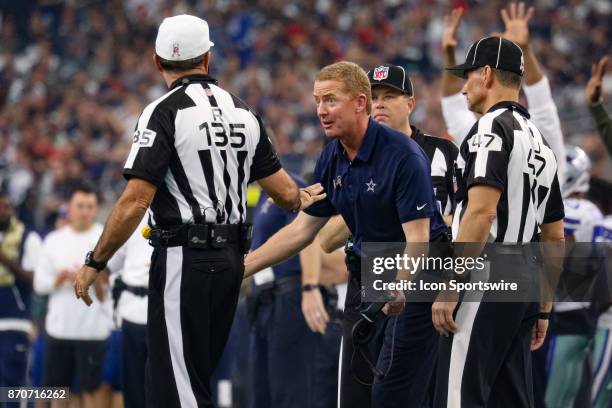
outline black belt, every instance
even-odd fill
[[[123,291],[127,291],[137,296],[142,297],[148,296],[149,291],[147,287],[127,285],[119,276],[114,282],[112,291],[111,293],[113,301],[113,308],[116,309],[120,296]]]
[[[301,275],[289,275],[291,276],[280,277],[275,280],[275,291],[278,293],[285,293],[290,292],[296,289],[301,289],[302,284],[301,279]]]
[[[235,224],[221,224],[207,223],[205,224],[184,224],[178,227],[165,229],[159,228],[152,229],[149,238],[150,244],[155,247],[171,247],[186,246],[191,248],[204,249],[218,249],[233,245],[239,245],[244,253],[249,250],[252,236],[252,225],[247,223]]]
[[[261,285],[256,285],[253,291],[253,296],[260,296],[266,300],[269,296],[273,294],[282,294],[301,289],[301,274],[297,274],[283,277],[275,278],[275,280]]]

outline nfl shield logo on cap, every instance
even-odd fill
[[[381,80],[387,79],[389,71],[389,67],[385,66],[378,66],[380,67],[375,68],[373,74],[373,79],[379,81],[383,81]]]
[[[172,46],[172,58],[179,57],[180,57],[179,44],[178,42],[174,42]]]

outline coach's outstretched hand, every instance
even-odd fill
[[[327,196],[324,191],[323,187],[320,183],[316,183],[307,187],[299,189],[301,204],[299,210],[303,210],[307,208],[316,202],[323,200]]]
[[[319,201],[324,199],[327,195],[324,191],[323,187],[320,183],[316,183],[311,185],[304,188],[299,188],[300,207],[293,211],[301,211],[309,207],[313,204]],[[268,201],[275,204],[274,200],[270,197]]]
[[[84,303],[88,306],[92,305],[92,300],[88,292],[89,287],[94,283],[98,275],[98,271],[96,269],[83,265],[77,273],[76,278],[74,284],[74,288],[77,299],[82,299]]]
[[[602,100],[602,87],[603,77],[606,71],[609,59],[608,57],[603,57],[598,63],[592,65],[591,73],[591,77],[587,83],[585,90],[585,94],[588,105],[594,104]]]

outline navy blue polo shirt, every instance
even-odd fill
[[[406,135],[370,119],[363,142],[354,160],[350,161],[341,143],[336,139],[329,143],[322,152],[315,169],[315,182],[321,182],[328,196],[305,210],[307,214],[319,217],[329,217],[338,213],[342,215],[354,237],[354,242],[357,253],[361,255],[361,242],[405,242],[405,237],[402,227],[403,223],[417,219],[430,218],[430,240],[434,239],[447,230],[446,226],[438,209],[432,185],[429,159],[416,142]]]
[[[291,223],[295,219],[296,214],[289,211],[285,211],[279,207],[268,202],[268,194],[264,191],[262,191],[257,205],[254,212],[253,225],[253,235],[251,248],[254,250],[262,245],[273,235],[285,226]],[[295,275],[300,275],[301,269],[299,255],[296,255],[283,262],[272,267],[275,278],[290,276]],[[301,189],[306,186],[305,181],[297,175],[289,173]]]

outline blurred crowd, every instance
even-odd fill
[[[120,171],[130,146],[132,131],[142,107],[166,91],[151,61],[156,28],[163,17],[183,12],[207,18],[214,43],[212,73],[225,88],[239,96],[262,115],[276,137],[276,146],[289,169],[303,174],[311,170],[324,142],[311,97],[312,78],[319,68],[340,58],[354,61],[368,69],[382,61],[403,65],[411,72],[419,102],[411,122],[430,134],[444,135],[445,131],[440,110],[440,41],[443,15],[453,7],[464,6],[468,9],[458,35],[460,59],[465,53],[467,45],[484,34],[501,30],[502,23],[496,16],[504,1],[336,0],[260,0],[247,2],[235,0],[79,0],[1,1],[0,6],[0,182],[18,208],[19,217],[29,226],[43,232],[53,229],[56,220],[65,210],[62,205],[73,185],[86,180],[97,184],[105,203],[112,203],[124,184]],[[533,46],[549,78],[562,120],[566,139],[583,144],[596,162],[607,159],[598,139],[591,136],[595,129],[584,102],[583,90],[593,62],[610,51],[612,3],[605,0],[536,0],[536,12],[531,24]],[[610,92],[611,77],[604,81],[604,93]]]

